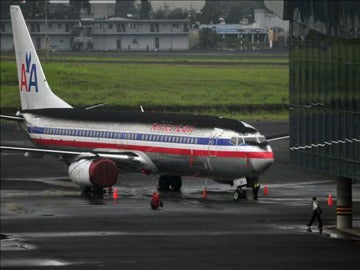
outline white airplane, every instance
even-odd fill
[[[71,180],[82,188],[85,193],[101,194],[104,188],[111,187],[117,182],[119,172],[134,172],[159,175],[159,190],[163,191],[167,190],[180,191],[182,184],[181,176],[207,177],[219,182],[235,185],[234,200],[238,199],[243,186],[253,187],[257,183],[259,176],[274,163],[274,155],[266,139],[253,127],[246,123],[240,121],[215,117],[143,112],[107,112],[74,108],[53,93],[47,81],[19,6],[10,7],[17,66],[21,104],[21,109],[16,116],[2,116],[2,118],[20,121],[23,127],[36,147],[1,146],[1,150],[13,150],[24,151],[27,157],[40,157],[46,154],[53,154],[64,160],[69,166],[68,172]]]

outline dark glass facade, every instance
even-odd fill
[[[322,171],[337,176],[360,179],[360,50],[359,19],[358,6],[352,8],[346,3],[342,6],[336,3],[338,10],[330,0],[321,2],[313,1],[308,2],[311,8],[304,6],[296,6],[291,0],[289,5],[285,5],[284,15],[290,20],[290,103],[290,147],[292,163],[304,167]],[[355,0],[349,5],[359,5]],[[305,5],[303,0],[300,5]],[[335,15],[340,13],[344,16]]]

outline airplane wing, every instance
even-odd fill
[[[72,156],[72,161],[76,161],[81,159],[88,158],[88,159],[101,157],[110,159],[114,161],[117,165],[121,171],[128,171],[139,170],[140,172],[145,169],[148,170],[155,174],[158,170],[156,166],[146,154],[140,151],[121,151],[123,150],[110,151],[106,149],[95,149],[89,152],[75,151],[58,150],[29,147],[5,146],[1,145],[0,148],[1,151],[5,150],[14,151],[48,154],[52,154],[60,157],[65,156]]]
[[[14,121],[20,121],[20,122],[24,121],[24,118],[20,116],[14,116],[4,115],[0,115],[1,120],[2,119]]]
[[[270,137],[269,135],[270,138],[267,138],[267,141],[270,142],[276,141],[278,140],[289,139],[289,135],[285,135],[283,136],[279,135],[279,136]]]

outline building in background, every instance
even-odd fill
[[[189,20],[144,20],[113,18],[104,20],[85,19],[80,20],[48,20],[48,27],[47,31],[49,39],[49,48],[55,50],[72,50],[121,51],[178,50],[189,50]],[[35,45],[37,49],[46,49],[45,34],[45,20],[28,20],[27,23]],[[13,42],[11,24],[11,20],[1,21],[1,50],[6,51],[13,50]]]
[[[277,16],[271,11],[267,9],[254,9],[254,23],[249,24],[247,19],[240,20],[238,24],[227,24],[223,18],[219,18],[219,24],[203,24],[198,27],[201,29],[208,28],[214,31],[225,40],[227,44],[231,44],[241,50],[251,50],[269,48],[282,48],[287,46],[287,40],[289,28],[289,23],[287,20],[283,20]]]
[[[128,18],[122,18],[114,17],[115,13],[115,0],[90,0],[91,10],[90,14],[82,11],[80,20],[47,20],[47,29],[45,20],[26,20],[35,45],[37,49],[46,49],[46,34],[48,35],[49,41],[49,48],[53,50],[75,50],[82,51],[86,50],[107,51],[151,51],[158,50],[162,51],[177,50],[189,50],[189,20],[185,19],[167,20],[169,19],[155,20],[144,20]],[[1,39],[1,51],[6,51],[13,50],[13,42],[11,24],[11,20],[2,20],[0,33]],[[58,5],[69,5],[69,0],[50,0],[50,9]]]

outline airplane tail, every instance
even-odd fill
[[[33,43],[29,32],[22,13],[20,7],[13,4],[10,8],[11,17],[17,67],[21,105],[22,110],[40,109],[47,108],[72,108],[72,106],[68,104],[52,92],[50,87],[48,84]]]

